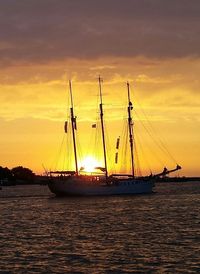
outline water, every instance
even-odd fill
[[[48,190],[46,186],[8,187],[0,191],[0,273],[116,273],[200,273],[200,181],[191,183],[173,183],[157,184],[156,189],[157,193],[152,195],[79,198],[55,198]]]

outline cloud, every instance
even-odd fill
[[[62,0],[58,1],[54,0],[45,0],[41,1],[29,0],[0,0],[0,53],[1,65],[4,66],[17,62],[32,63],[36,62],[45,63],[50,61],[61,60],[68,58],[94,58],[106,56],[111,56],[132,57],[141,55],[149,57],[160,58],[192,56],[200,56],[200,38],[198,34],[200,30],[199,18],[200,8],[200,2],[197,0],[187,1],[189,0],[124,0],[123,2],[119,0],[103,0],[98,2],[90,0]]]

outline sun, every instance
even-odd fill
[[[81,169],[85,172],[95,172],[95,167],[98,167],[99,166],[99,162],[93,157],[92,156],[89,156],[85,157],[82,161],[82,167]]]

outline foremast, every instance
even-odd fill
[[[128,81],[127,84],[128,100],[128,109],[127,107],[128,113],[128,121],[129,137],[130,148],[131,156],[131,161],[132,177],[136,176],[135,175],[134,168],[134,153],[133,136],[133,121],[132,117],[131,112],[133,108],[132,101],[131,103],[130,96],[130,86]]]
[[[78,175],[78,165],[77,156],[76,143],[75,130],[77,129],[76,126],[76,116],[74,116],[73,103],[72,86],[71,81],[69,81],[69,83],[70,96],[71,102],[70,114],[71,122],[72,131],[73,145],[74,152],[75,168],[75,175]]]
[[[108,177],[107,162],[106,146],[105,139],[104,122],[103,117],[103,111],[102,94],[102,89],[101,85],[102,81],[103,81],[101,77],[99,76],[98,80],[99,82],[99,88],[100,102],[99,106],[100,110],[100,117],[101,123],[102,139],[103,149],[104,157],[105,173],[106,181]]]

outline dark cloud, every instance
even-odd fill
[[[199,20],[200,8],[200,0],[103,0],[99,1],[87,0],[0,0],[0,54],[1,64],[7,65],[11,62],[46,62],[70,57],[81,58],[91,58],[105,56],[121,56],[130,57],[141,55],[157,58],[195,56],[200,56],[200,24]]]

